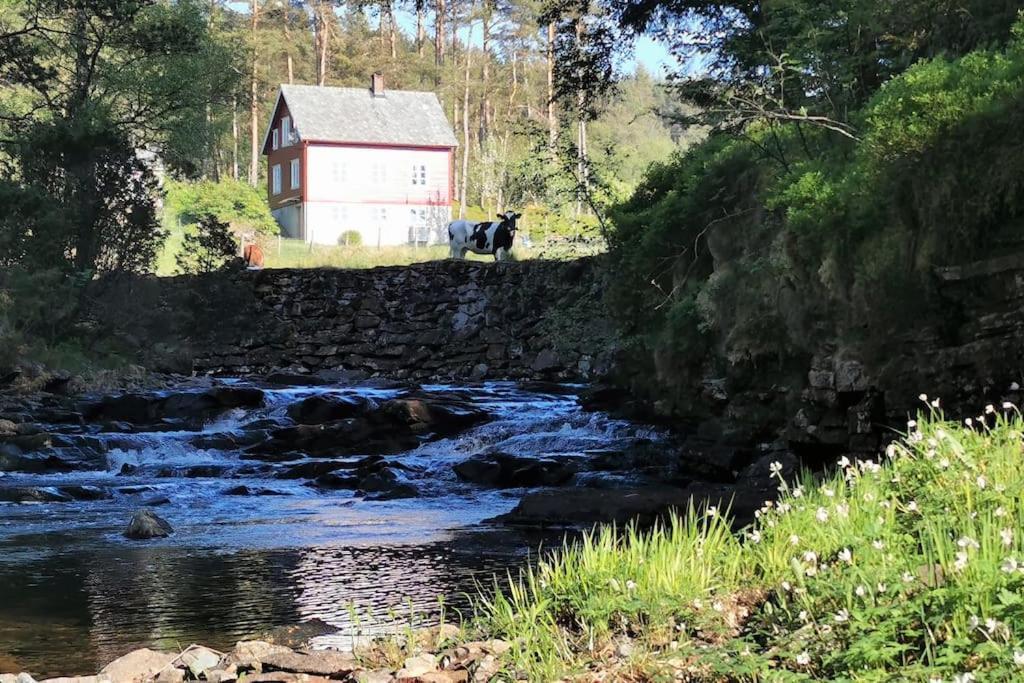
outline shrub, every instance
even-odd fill
[[[201,218],[194,228],[186,232],[182,246],[176,260],[179,273],[186,274],[210,273],[221,268],[237,255],[238,247],[228,224],[211,215],[207,215]]]
[[[169,180],[166,184],[167,196],[165,207],[168,214],[186,225],[196,224],[203,216],[211,216],[228,225],[236,233],[252,231],[269,235],[278,235],[279,228],[270,212],[266,199],[261,192],[244,182],[231,180],[187,182]]]
[[[339,246],[361,246],[363,242],[362,235],[358,230],[345,230],[339,237],[337,242]]]

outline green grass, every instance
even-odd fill
[[[763,507],[755,524],[736,536],[719,510],[694,510],[653,531],[599,529],[524,573],[510,588],[482,599],[476,629],[514,644],[505,662],[508,672],[523,672],[529,680],[551,680],[603,670],[609,680],[796,681],[805,680],[1007,681],[1024,679],[1024,531],[1022,421],[1018,409],[1008,405],[1002,410],[991,409],[968,425],[948,423],[937,409],[929,408],[904,439],[890,447],[882,463],[842,461],[834,475],[787,484],[778,503]]]

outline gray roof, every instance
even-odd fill
[[[402,145],[455,147],[457,143],[454,133],[434,92],[386,90],[383,97],[374,97],[369,88],[342,88],[305,85],[281,85],[281,95],[287,104],[295,128],[300,139],[312,141],[372,143]]]

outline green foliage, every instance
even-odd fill
[[[181,250],[175,259],[180,274],[195,274],[210,273],[221,268],[238,254],[238,247],[228,224],[211,215],[202,216],[194,227],[186,231]]]
[[[761,508],[758,521],[739,537],[732,533],[726,515],[714,508],[694,509],[649,532],[604,528],[589,534],[481,601],[481,630],[514,644],[505,662],[509,671],[525,672],[531,680],[552,680],[610,665],[601,655],[626,639],[632,644],[637,680],[668,680],[682,668],[697,680],[879,680],[946,680],[971,672],[980,680],[1016,680],[1024,669],[1024,548],[1023,461],[1020,456],[1023,421],[1015,406],[1000,412],[991,407],[967,426],[946,422],[935,408],[910,425],[910,436],[890,446],[886,463],[840,461],[839,471],[820,479],[808,475],[797,483],[779,480],[782,498]]]
[[[1024,217],[1024,162],[1016,151],[1024,142],[1024,45],[1015,41],[999,52],[981,50],[956,59],[939,58],[917,64],[882,87],[854,117],[864,127],[860,141],[795,124],[749,126],[742,137],[718,134],[670,163],[654,166],[632,196],[613,210],[612,246],[619,274],[610,301],[633,338],[634,358],[643,372],[632,373],[639,391],[655,393],[687,384],[687,377],[712,365],[741,370],[767,360],[784,362],[837,341],[880,352],[893,330],[912,328],[941,320],[945,314],[934,291],[933,268],[983,258],[1018,240]]]
[[[338,239],[339,246],[350,246],[357,247],[362,245],[362,234],[356,230],[350,230],[342,232]]]
[[[172,220],[188,226],[199,223],[204,216],[213,216],[217,221],[226,222],[235,233],[254,232],[269,235],[276,235],[279,229],[270,212],[265,196],[259,191],[246,183],[231,180],[190,182],[169,180],[165,183],[166,193],[165,211]]]

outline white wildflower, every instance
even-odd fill
[[[967,673],[954,675],[951,683],[973,683],[976,679],[973,673]]]
[[[1004,573],[1013,573],[1017,572],[1020,566],[1016,558],[1012,557],[1004,559],[1001,569]]]
[[[972,615],[969,619],[969,626],[973,629],[977,629],[980,625],[980,619],[976,615]]]
[[[968,427],[972,427],[973,425],[973,419],[969,417],[964,420],[966,426]]]
[[[792,588],[791,584],[787,581],[783,581],[780,586],[787,592],[791,592]]]
[[[792,497],[795,498],[799,498],[803,496],[803,490],[801,486],[798,486],[793,489],[792,493]]]
[[[702,602],[699,598],[695,598],[692,603],[693,607],[697,610],[701,610],[703,608],[703,604]]]
[[[628,580],[626,583],[626,587],[628,591],[633,591],[636,589],[637,585],[633,580]]]
[[[822,491],[825,496],[831,498],[835,496],[835,490],[831,488],[823,488]]]
[[[843,548],[838,555],[838,559],[848,564],[852,564],[852,553],[849,548]]]
[[[795,534],[791,534],[789,538],[789,543],[794,546],[798,545],[800,541],[799,536]]]
[[[859,597],[863,597],[867,594],[866,588],[862,585],[858,585],[855,590],[855,594]]]
[[[715,506],[710,506],[707,508],[706,515],[707,517],[711,518],[715,517],[718,513],[718,508]]]
[[[880,594],[884,594],[887,590],[887,585],[884,583],[878,583],[876,587],[877,592]]]
[[[997,518],[1001,518],[1006,516],[1007,512],[1005,508],[999,505],[994,512],[994,514]]]
[[[908,571],[903,571],[901,578],[904,583],[914,583],[915,579],[914,575]]]
[[[1013,656],[1014,664],[1019,667],[1024,667],[1024,651],[1014,650]]]
[[[1012,529],[1008,528],[1004,528],[1000,531],[1000,535],[1003,545],[1008,547],[1012,545],[1013,541],[1013,533]]]
[[[820,522],[826,522],[829,517],[827,510],[822,507],[818,507],[816,514],[816,519]]]
[[[916,420],[908,420],[907,425],[908,429],[912,430],[916,428],[917,424]]]
[[[998,629],[1000,625],[996,619],[992,618],[988,618],[985,622],[985,628],[987,632],[991,635],[995,633]]]
[[[987,485],[987,479],[983,476],[977,476],[976,483],[979,489],[985,489]]]
[[[839,467],[843,469],[849,468],[851,466],[851,462],[847,456],[842,456],[838,462]]]
[[[872,541],[872,546],[877,550],[882,550],[884,547],[884,542],[879,539],[875,539],[877,540]]]
[[[1011,410],[1014,408],[1014,404],[1008,401],[1002,403],[1002,408],[1005,410]]]
[[[948,469],[950,466],[950,462],[947,458],[943,458],[939,461],[939,465],[941,469]]]
[[[928,402],[928,398],[926,394],[922,393],[921,393],[918,398],[923,402],[927,403]]]
[[[957,571],[961,571],[967,566],[968,560],[968,554],[963,551],[957,551],[956,554],[956,559],[954,563],[954,569]]]
[[[1020,389],[1020,385],[1015,381],[1013,382],[1012,382],[1009,388],[1012,391],[1016,391]]]
[[[849,506],[845,504],[840,504],[836,506],[836,514],[840,517],[844,519],[848,517],[849,511]]]
[[[835,623],[843,623],[848,621],[850,616],[848,611],[844,608],[835,614],[834,619]]]
[[[911,500],[907,505],[907,510],[911,512],[917,512],[919,509],[916,500]]]
[[[773,475],[777,475],[781,473],[783,467],[781,462],[777,461],[773,461],[769,466],[770,473]]]
[[[961,548],[970,549],[979,549],[980,547],[979,543],[974,539],[970,537],[964,536],[957,541],[957,545]]]
[[[715,600],[712,605],[712,609],[717,612],[724,612],[724,606],[722,602]]]
[[[749,533],[748,537],[751,542],[756,543],[760,543],[762,537],[760,531],[756,529]]]
[[[801,666],[807,666],[810,662],[810,658],[809,654],[805,651],[797,655],[796,659],[796,663]]]
[[[802,622],[807,622],[809,619],[809,615],[807,611],[805,610],[801,610],[798,615],[798,619]]]
[[[995,409],[993,405],[989,404],[985,406],[985,413],[988,414],[993,414],[995,413]]]
[[[930,405],[934,408],[939,408],[940,406],[940,398],[936,398],[932,400]]]

